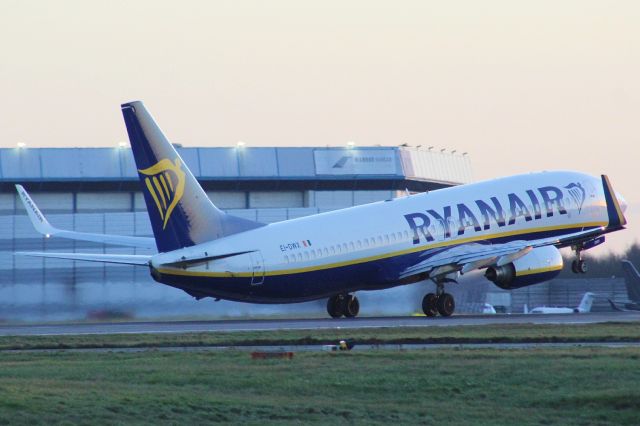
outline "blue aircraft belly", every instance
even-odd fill
[[[405,255],[363,263],[299,273],[265,276],[263,284],[252,285],[250,277],[224,277],[184,276],[165,274],[160,274],[159,281],[172,286],[204,295],[229,300],[257,303],[293,303],[319,299],[341,293],[362,290],[370,290],[387,288],[400,285],[392,274],[415,262],[418,252]]]

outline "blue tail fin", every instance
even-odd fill
[[[263,224],[228,215],[217,208],[209,199],[195,178],[174,148],[164,135],[142,103],[138,101],[124,104],[121,107],[141,183],[157,246],[159,252],[166,252],[212,240],[236,233],[262,226]]]

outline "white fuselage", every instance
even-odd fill
[[[594,299],[596,295],[590,292],[584,294],[580,303],[576,308],[562,307],[538,307],[534,308],[527,313],[525,308],[525,313],[536,314],[561,314],[582,313],[586,313],[591,311],[592,304]]]
[[[607,212],[603,189],[599,178],[576,172],[544,172],[520,175],[440,190],[276,223],[202,244],[153,256],[152,266],[168,275],[231,278],[261,276],[255,279],[257,284],[279,277],[379,261],[448,246],[477,241],[488,242],[533,238],[545,235],[557,235],[591,227],[602,227],[607,225]],[[251,251],[250,253],[190,265],[186,268],[165,266],[184,259]],[[396,273],[385,264],[379,274],[388,278],[390,287]],[[406,267],[399,261],[399,268]]]

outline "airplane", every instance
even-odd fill
[[[614,303],[610,298],[608,300],[613,309],[619,311],[625,311],[629,310],[636,311],[640,311],[640,274],[632,263],[627,260],[622,260],[622,265],[628,297],[631,302],[624,304],[624,308],[621,308]]]
[[[526,303],[524,306],[524,314],[558,314],[581,313],[587,313],[591,311],[592,304],[595,297],[595,294],[591,292],[586,292],[583,296],[580,303],[577,307],[573,308],[565,307],[538,307],[528,310]]]
[[[484,270],[486,278],[503,289],[514,289],[546,281],[557,275],[564,264],[558,248],[571,247],[575,253],[574,273],[586,273],[587,267],[580,253],[604,242],[605,234],[624,229],[626,204],[622,196],[614,191],[606,174],[596,177],[572,171],[539,172],[495,179],[268,224],[236,217],[219,210],[207,196],[187,166],[141,102],[137,101],[120,105],[123,115],[153,231],[153,238],[91,234],[58,229],[51,225],[22,186],[16,185],[17,191],[36,230],[48,237],[59,237],[136,247],[156,247],[157,254],[143,255],[34,252],[16,253],[22,255],[147,267],[155,281],[183,290],[197,299],[206,297],[253,303],[293,303],[327,298],[327,312],[333,318],[357,316],[361,307],[355,292],[382,289],[429,280],[436,284],[436,291],[424,295],[422,306],[425,315],[449,317],[455,311],[455,299],[444,287],[456,283],[459,276],[477,269]]]

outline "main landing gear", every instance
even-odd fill
[[[329,298],[327,304],[327,311],[332,318],[339,318],[343,316],[350,318],[356,317],[359,312],[359,302],[356,296],[349,294],[339,294]]]
[[[455,302],[454,298],[451,294],[444,292],[444,280],[434,281],[436,285],[436,293],[429,293],[423,297],[422,308],[425,315],[429,317],[433,317],[439,314],[444,317],[449,317],[454,313],[455,307]]]
[[[573,248],[576,254],[576,259],[572,261],[572,265],[571,268],[573,273],[578,274],[584,274],[588,271],[588,267],[586,261],[582,257],[581,253],[583,248],[579,246],[574,246]]]

